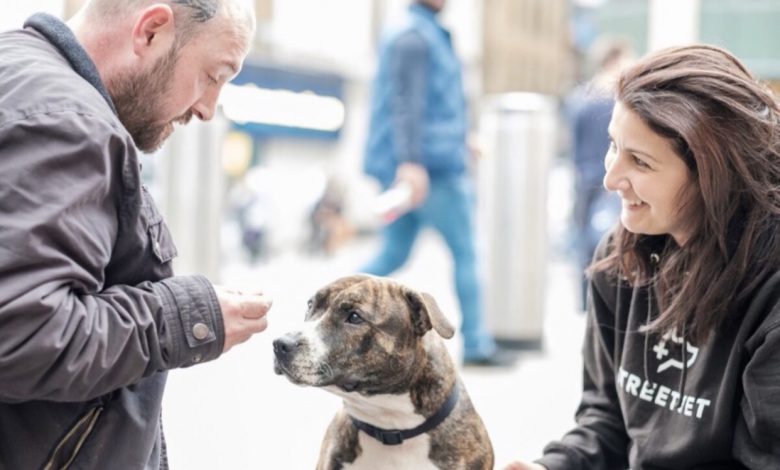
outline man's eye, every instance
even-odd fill
[[[351,311],[348,315],[346,319],[346,322],[351,324],[355,324],[356,325],[364,323],[364,322],[363,318],[355,311]]]

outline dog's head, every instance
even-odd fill
[[[389,279],[364,275],[356,275],[339,279],[319,290],[309,301],[303,330],[287,333],[273,342],[275,356],[274,367],[277,374],[283,374],[296,384],[323,387],[334,385],[347,392],[382,393],[400,391],[407,385],[415,371],[415,365],[425,351],[423,338],[431,329],[446,339],[453,336],[454,328],[441,312],[434,299],[428,294],[420,293]]]

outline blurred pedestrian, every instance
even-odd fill
[[[606,157],[605,186],[623,200],[619,226],[603,239],[593,265],[584,353],[584,390],[576,417],[577,427],[545,448],[544,456],[533,464],[512,463],[506,470],[637,469],[677,468],[761,470],[780,467],[780,285],[780,108],[772,92],[751,75],[739,60],[723,49],[702,45],[661,49],[625,70],[617,83],[616,102],[609,128],[612,143]]]
[[[374,83],[372,111],[365,163],[366,172],[377,179],[385,190],[393,186],[409,189],[409,210],[384,227],[383,244],[378,256],[361,269],[367,273],[383,276],[393,273],[407,261],[418,234],[425,225],[430,225],[442,235],[454,259],[456,290],[462,314],[463,358],[465,365],[507,365],[510,356],[501,353],[487,329],[482,307],[482,298],[475,244],[474,191],[467,167],[469,152],[467,145],[467,109],[462,80],[461,64],[454,50],[449,32],[440,23],[437,16],[447,0],[418,0],[412,2],[402,23],[386,31],[380,43],[378,72]]]
[[[581,304],[584,311],[587,286],[585,270],[592,260],[595,249],[603,235],[617,222],[620,210],[620,199],[605,189],[602,184],[605,173],[603,157],[609,146],[609,136],[607,130],[614,104],[611,87],[621,68],[625,66],[633,55],[630,43],[623,39],[605,36],[597,39],[588,54],[589,60],[595,68],[595,73],[585,85],[576,88],[570,97],[570,119],[572,156],[574,172],[574,204],[572,218],[574,230],[572,234],[576,259],[581,273]]]
[[[343,185],[337,176],[332,175],[327,177],[324,189],[314,204],[309,214],[309,238],[308,243],[309,251],[313,254],[324,254],[328,256],[334,255],[338,249],[346,243],[353,234],[353,228],[345,216],[345,197]]]
[[[239,71],[254,34],[253,8],[236,0],[92,0],[67,24],[48,14],[33,14],[21,29],[0,33],[0,300],[0,467],[11,469],[167,469],[166,452],[160,415],[167,370],[208,362],[266,328],[270,300],[261,294],[245,295],[214,286],[202,276],[173,276],[171,261],[177,253],[165,223],[141,181],[138,153],[156,150],[179,123],[212,119],[221,87]]]

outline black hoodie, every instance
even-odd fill
[[[737,319],[725,323],[713,333],[705,343],[696,348],[676,335],[645,334],[640,328],[658,311],[656,297],[647,286],[633,287],[604,273],[593,275],[584,350],[583,394],[576,416],[577,426],[559,441],[549,444],[539,462],[551,470],[578,469],[588,470],[609,469],[657,470],[664,469],[780,469],[780,271],[776,271],[756,291],[746,309],[729,317]],[[606,243],[602,242],[597,258],[606,255]]]

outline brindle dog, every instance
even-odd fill
[[[453,336],[454,330],[430,295],[418,292],[389,279],[363,275],[340,278],[319,290],[309,302],[303,329],[283,336],[274,341],[275,371],[298,385],[321,387],[343,398],[344,407],[337,412],[324,437],[317,468],[321,470],[351,469],[392,470],[457,469],[493,469],[494,458],[490,439],[481,419],[476,412],[442,340]]]

